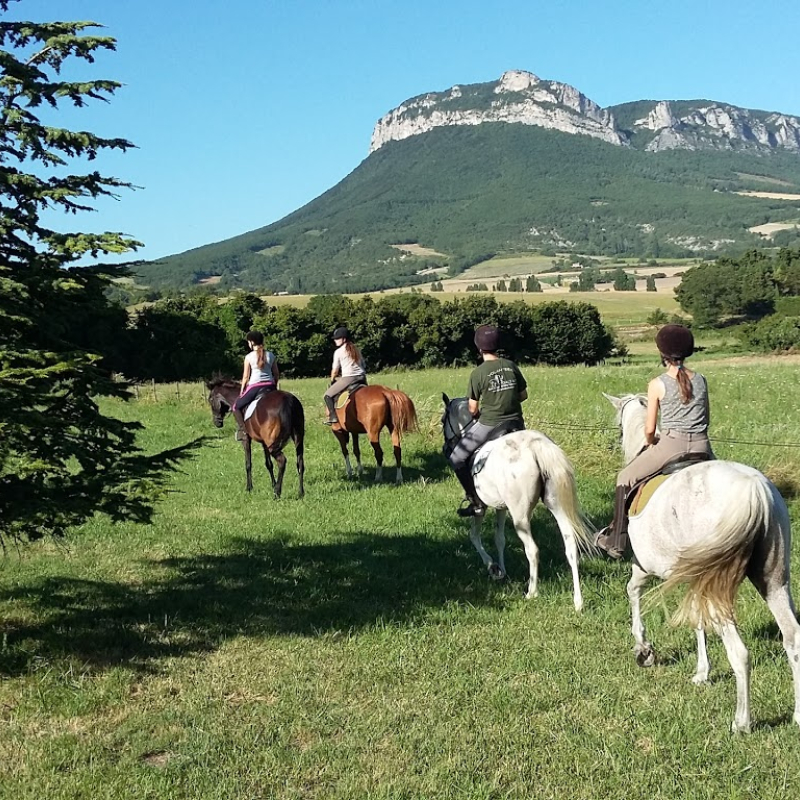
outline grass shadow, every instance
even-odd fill
[[[365,629],[377,623],[401,624],[421,617],[454,601],[480,605],[500,604],[504,601],[486,576],[469,542],[438,541],[421,534],[392,538],[365,531],[352,535],[333,533],[346,541],[318,544],[233,538],[225,552],[164,559],[155,563],[149,579],[134,584],[48,576],[26,587],[24,597],[10,590],[0,592],[0,602],[15,600],[26,612],[17,620],[7,619],[4,625],[4,646],[0,652],[0,674],[17,675],[29,672],[33,663],[62,658],[79,662],[81,670],[98,671],[118,665],[138,671],[158,671],[160,660],[213,651],[225,640],[238,636],[308,636]]]

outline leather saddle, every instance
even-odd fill
[[[361,382],[351,384],[346,390],[341,393],[337,399],[336,408],[340,409],[346,406],[351,397],[359,390],[368,385],[366,379]]]
[[[627,501],[629,512],[631,516],[642,512],[658,487],[671,476],[685,468],[704,461],[710,460],[711,456],[706,453],[686,453],[675,458],[666,463],[659,472],[645,478],[634,485],[628,495]]]
[[[519,431],[524,430],[524,424],[518,420],[512,420],[499,423],[493,428],[488,437],[481,445],[472,456],[469,463],[470,468],[473,475],[477,475],[482,469],[486,460],[479,457],[485,445],[509,434]]]

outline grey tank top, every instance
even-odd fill
[[[692,434],[708,433],[708,401],[706,377],[696,372],[691,380],[693,391],[693,397],[687,404],[683,404],[677,380],[665,373],[659,377],[665,389],[665,394],[660,404],[661,419],[660,424],[662,429]]]

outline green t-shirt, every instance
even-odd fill
[[[499,358],[495,360],[487,360],[473,370],[470,377],[468,393],[468,398],[479,401],[480,413],[479,420],[482,424],[493,426],[501,422],[518,419],[522,422],[523,416],[519,394],[527,388],[527,383],[515,363],[505,358]]]

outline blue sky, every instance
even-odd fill
[[[111,103],[61,115],[61,124],[130,139],[139,148],[122,156],[111,154],[98,161],[100,170],[144,188],[98,204],[96,214],[64,221],[63,229],[124,231],[145,243],[138,256],[153,259],[233,236],[279,220],[337,183],[366,159],[372,129],[377,119],[409,97],[462,84],[496,80],[506,69],[521,69],[571,84],[602,106],[642,99],[710,99],[800,116],[799,1],[777,0],[763,5],[743,0],[674,0],[669,3],[584,0],[492,0],[370,0],[24,0],[12,9],[15,19],[99,21],[118,42],[116,53],[104,55],[80,75],[117,79],[125,84]]]

